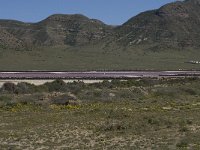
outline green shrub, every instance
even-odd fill
[[[187,127],[186,126],[182,126],[179,131],[181,132],[185,132],[189,131]]]
[[[181,90],[187,94],[192,95],[197,95],[197,93],[194,89],[190,88],[182,88]]]
[[[35,85],[23,82],[17,84],[17,88],[15,92],[15,93],[22,94],[34,93],[35,92],[35,88],[36,86]]]
[[[66,89],[70,92],[74,94],[77,94],[81,92],[81,90],[86,88],[85,83],[83,82],[75,82],[71,83],[67,83],[66,85]]]
[[[17,90],[17,86],[13,83],[9,82],[5,82],[7,83],[4,83],[1,89],[2,92],[11,93],[15,93]]]
[[[179,143],[178,142],[176,146],[179,148],[184,148],[188,147],[188,143],[186,139],[181,140]]]
[[[36,93],[49,92],[49,88],[45,85],[38,85],[40,86],[35,86],[35,91]]]
[[[44,85],[48,88],[49,92],[55,92],[53,91],[57,92],[66,91],[66,83],[62,80],[58,79],[50,83],[45,83]]]
[[[104,124],[100,125],[99,130],[101,130],[107,132],[120,132],[128,129],[129,127],[127,124],[120,121],[112,121],[108,120],[110,121],[106,121]]]
[[[66,94],[56,97],[52,98],[51,103],[51,104],[62,105],[67,105],[71,102],[70,101],[74,100],[72,101],[75,101],[75,98]]]
[[[11,97],[10,96],[2,95],[4,96],[0,96],[0,106],[8,106],[13,104],[15,102],[13,102]]]
[[[164,88],[160,88],[156,89],[156,91],[154,93],[155,96],[163,96],[174,97],[178,96],[176,95],[181,93],[180,90],[172,87],[166,87]]]

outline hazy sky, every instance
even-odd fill
[[[133,16],[134,16],[141,12],[157,8],[167,3],[175,1],[176,0],[0,0],[0,19],[12,19],[19,20],[27,22],[36,22],[41,20],[52,14],[58,14],[56,13],[67,14],[83,14],[89,17],[89,18],[93,18],[98,19],[108,24],[117,25],[123,23]]]

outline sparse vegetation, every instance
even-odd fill
[[[195,149],[199,149],[200,127],[199,117],[200,103],[200,78],[158,79],[149,79],[133,79],[125,81],[116,80],[99,83],[88,84],[81,82],[65,83],[61,80],[57,80],[53,82],[38,86],[25,83],[20,83],[16,85],[6,82],[0,91],[0,127],[0,147],[3,149],[35,149],[43,147],[47,149],[116,149],[116,147],[120,149],[186,149],[190,148]]]

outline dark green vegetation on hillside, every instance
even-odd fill
[[[199,61],[199,57],[200,23],[200,0],[186,0],[184,1],[178,1],[165,5],[159,9],[145,12],[138,15],[132,18],[122,25],[118,26],[111,26],[94,19],[90,19],[82,15],[60,15],[62,14],[53,15],[37,23],[26,23],[10,20],[0,20],[0,70],[71,70],[75,71],[86,70],[116,70],[155,69],[163,70],[190,69],[199,69],[199,65],[194,65],[183,63],[191,60],[195,60]]]
[[[16,85],[6,82],[0,91],[0,147],[3,149],[34,149],[38,148],[55,149],[150,149],[200,149],[200,127],[199,117],[200,103],[200,79],[196,78],[186,78],[184,79],[136,79],[124,81],[114,80],[110,82],[106,81],[102,83],[86,84],[81,82],[65,83],[61,80],[59,80],[39,86],[23,83]]]

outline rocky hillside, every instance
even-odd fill
[[[160,47],[166,46],[177,47],[199,47],[200,45],[199,40],[200,42],[200,0],[188,0],[184,1],[177,1],[173,3],[168,4],[156,10],[148,11],[140,14],[132,18],[125,23],[121,26],[116,29],[116,36],[117,40],[116,41],[123,45],[129,46],[133,45],[144,44],[152,44],[156,45]]]
[[[112,27],[104,24],[103,22],[94,19],[90,19],[82,15],[66,15],[56,14],[58,15],[53,15],[44,20],[40,22],[31,24],[32,23],[25,23],[17,21],[9,20],[0,20],[0,43],[1,47],[16,48],[28,48],[38,46],[47,46],[66,45],[73,46],[77,45],[81,45],[91,43],[101,39],[109,35],[112,31]]]
[[[109,43],[123,47],[129,47],[141,45],[145,45],[148,48],[171,48],[200,47],[199,40],[200,42],[200,0],[187,0],[183,1],[177,1],[166,5],[156,10],[144,12],[132,18],[122,25],[121,26],[113,27],[105,24],[98,20],[90,19],[82,15],[60,15],[62,14],[53,15],[38,23],[25,23],[17,21],[7,20],[0,20],[0,47],[7,48],[23,49],[40,46],[60,46],[64,45],[71,46],[94,45],[99,43],[109,47]]]

